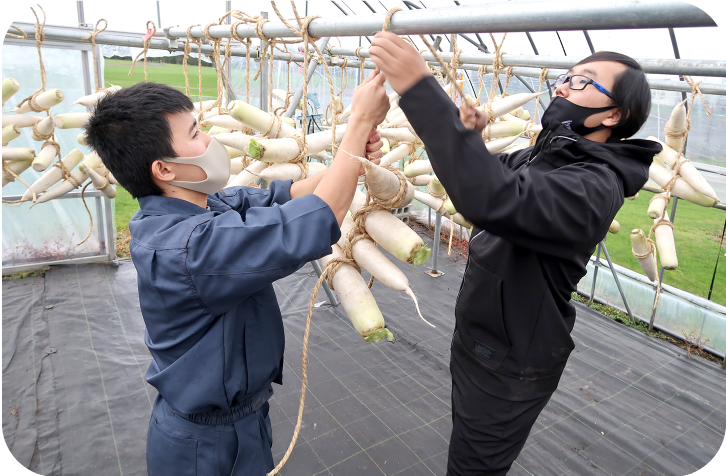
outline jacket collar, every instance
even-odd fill
[[[232,209],[225,204],[215,195],[207,195],[207,201],[208,209],[202,208],[195,204],[188,201],[176,198],[157,195],[151,195],[138,198],[141,213],[145,215],[162,215],[171,214],[192,216],[214,212],[224,212]]]

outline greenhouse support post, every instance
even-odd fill
[[[260,108],[262,111],[269,112],[269,94],[270,94],[268,81],[269,71],[269,64],[265,57],[260,57],[260,73],[259,77],[260,83]],[[264,49],[265,43],[261,38],[259,41],[259,50],[261,53]],[[260,17],[267,19],[268,17],[268,12],[260,12]]]
[[[625,295],[616,272],[605,243],[607,236],[606,236],[601,243],[602,249],[607,261],[620,295],[622,299],[628,315],[633,323],[635,324],[636,322],[635,318],[631,311],[626,299]],[[594,296],[594,287],[592,293]]]
[[[439,246],[440,242],[441,230],[441,215],[438,213],[436,213],[434,238],[432,256],[433,260],[431,269],[424,272],[431,277],[436,278],[444,275],[445,273],[437,269]],[[451,232],[453,232],[453,228],[452,226]]]
[[[596,258],[594,262],[594,271],[592,283],[590,296],[588,304],[592,304],[594,297],[595,289],[597,278],[598,272],[600,265],[600,257],[602,245],[601,241],[597,246]]]
[[[283,113],[283,117],[292,118],[303,93],[303,84],[301,84],[296,91],[289,105],[287,110]],[[317,61],[315,56],[312,56],[309,63],[308,68],[306,81],[309,82],[313,75],[318,65]],[[323,52],[326,48],[330,37],[322,37],[317,46]]]

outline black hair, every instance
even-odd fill
[[[190,112],[194,109],[191,100],[181,92],[167,85],[150,82],[144,82],[110,93],[99,101],[85,128],[87,143],[101,158],[108,169],[122,186],[135,198],[151,195],[162,195],[162,189],[152,180],[151,165],[154,161],[176,156],[172,146],[172,132],[166,115],[183,112]]]
[[[600,61],[609,61],[621,63],[626,66],[626,70],[615,78],[615,82],[611,92],[613,101],[621,108],[622,116],[618,124],[612,128],[612,136],[616,138],[627,138],[632,136],[641,128],[648,118],[651,107],[651,91],[647,80],[640,64],[630,57],[616,52],[602,51],[593,54],[579,62],[574,66]]]

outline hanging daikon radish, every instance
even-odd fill
[[[408,164],[404,167],[404,175],[407,177],[414,177],[420,175],[428,174],[434,171],[430,161],[426,160],[417,160],[412,163]]]
[[[110,183],[114,185],[119,185],[119,183],[118,182],[110,171],[108,171],[107,177]]]
[[[279,101],[275,98],[273,96],[272,101],[272,110],[274,115],[278,116],[286,111],[284,104]]]
[[[279,117],[279,119],[290,126],[294,129],[297,129],[297,125],[294,119],[293,118],[285,117]]]
[[[205,119],[199,126],[205,128],[211,126],[215,126],[224,128],[228,129],[232,131],[237,131],[242,130],[246,128],[245,124],[243,124],[232,117],[232,116],[224,114],[226,115],[219,115]]]
[[[393,118],[389,121],[386,124],[386,128],[397,127],[404,124],[404,123],[408,123],[408,119],[407,118],[403,112],[402,113]]]
[[[451,219],[456,223],[466,228],[471,229],[474,225],[470,222],[464,217],[459,213],[455,213],[450,216]]]
[[[230,175],[238,175],[244,168],[243,162],[241,158],[234,158],[230,160]]]
[[[225,145],[225,147],[230,157],[230,159],[232,159],[246,155],[245,154],[245,152],[241,150],[230,147]]]
[[[444,206],[444,201],[427,193],[416,190],[414,194],[414,198],[425,205],[433,209],[433,211],[443,215],[447,214],[446,210]]]
[[[366,341],[375,343],[387,338],[393,342],[394,336],[385,326],[384,319],[367,284],[358,271],[350,265],[342,263],[336,272],[332,280],[333,286],[344,309],[355,329]],[[326,266],[334,258],[340,258],[344,256],[339,246],[335,243],[332,247],[333,252],[320,260],[322,265]]]
[[[20,88],[20,84],[13,78],[7,78],[2,81],[2,106],[4,106],[5,102],[17,92]]]
[[[100,190],[103,194],[109,198],[114,198],[117,193],[115,189],[110,186],[110,182],[106,183],[106,179],[95,170],[83,164],[79,165],[79,170],[86,173],[91,179],[94,187],[98,190]]]
[[[406,144],[400,144],[392,149],[390,152],[381,157],[380,164],[382,166],[390,166],[394,164],[405,157],[410,154],[410,147]]]
[[[719,199],[711,185],[706,180],[690,161],[688,162],[683,162],[680,167],[680,174],[685,181],[697,191],[708,197],[712,198],[718,202]],[[646,139],[655,141],[661,144],[664,149],[654,157],[659,159],[673,169],[679,156],[678,152],[665,143],[661,142],[656,138],[651,136]]]
[[[202,115],[201,122],[203,122],[213,117],[219,116],[220,112],[217,107],[215,107],[208,111],[205,111]],[[195,117],[199,114],[195,112],[195,114],[194,112]],[[224,110],[222,110],[222,114],[224,114]]]
[[[434,175],[429,185],[429,189],[432,194],[440,195],[446,193],[446,191],[443,185],[438,179],[435,174]]]
[[[300,180],[302,172],[300,168],[297,164],[287,163],[276,163],[261,171],[258,175],[269,182],[276,180],[291,180],[296,181]],[[324,164],[316,162],[308,162],[308,170],[307,177],[311,177],[323,171],[327,168]]]
[[[212,107],[217,101],[217,99],[210,99],[212,100],[208,100],[202,101],[202,105],[201,110],[206,110]],[[199,114],[200,110],[199,105],[199,101],[195,101],[194,104],[193,110],[193,114],[195,115]]]
[[[391,150],[390,144],[387,138],[381,138],[382,146],[379,151],[384,155],[390,152]]]
[[[77,188],[80,188],[85,181],[89,178],[87,171],[91,169],[99,168],[104,166],[102,161],[96,152],[92,152],[82,160],[77,171],[71,174],[72,179],[66,179],[55,187],[39,195],[35,203],[36,204],[44,203],[61,196]]]
[[[609,227],[608,232],[612,233],[613,234],[617,234],[621,229],[620,223],[613,219],[613,220]]]
[[[431,181],[433,176],[429,175],[421,175],[415,177],[409,178],[409,181],[415,186],[424,186],[428,185]]]
[[[367,271],[374,277],[385,285],[392,289],[404,292],[410,296],[414,303],[418,314],[421,319],[432,327],[436,327],[424,319],[421,313],[416,296],[411,289],[406,275],[381,252],[376,246],[374,242],[367,238],[363,238],[355,242],[352,247],[351,252],[356,263]],[[345,242],[349,231],[353,228],[354,224],[351,218],[347,215],[344,219],[341,225],[341,238],[337,245],[340,246]]]
[[[639,229],[632,229],[630,235],[633,253],[639,255],[644,255],[648,253],[644,258],[637,258],[642,268],[646,275],[652,282],[656,282],[658,276],[655,258],[649,248],[644,232]]]
[[[450,198],[447,198],[444,202],[444,207],[449,214],[452,215],[457,214],[457,212]]]
[[[507,148],[502,150],[501,152],[508,154],[510,154],[527,148],[530,147],[529,142],[523,142],[519,144],[514,144]]]
[[[11,160],[30,160],[32,161],[35,156],[35,151],[30,148],[26,148],[4,147],[2,150],[2,160],[8,161]]]
[[[379,133],[382,138],[386,138],[390,141],[401,142],[414,142],[418,140],[418,137],[405,128],[384,128],[379,130]]]
[[[75,102],[71,105],[81,104],[80,105],[90,108],[95,108],[100,100],[109,94],[117,91],[123,88],[119,86],[114,85],[109,87],[106,91],[100,91],[80,98]]]
[[[666,168],[666,165],[657,155],[653,157],[653,163],[663,168]]]
[[[30,167],[32,160],[11,160],[9,161],[4,161],[6,166],[14,173],[19,176],[23,172]],[[2,188],[8,183],[12,182],[16,179],[12,175],[8,173],[3,170],[2,177]]]
[[[385,120],[385,122],[389,122],[393,119],[404,113],[402,109],[400,107],[396,106],[395,108],[391,108],[386,115]]]
[[[273,96],[278,99],[284,104],[287,100],[288,94],[288,92],[282,89],[275,88],[272,91]]]
[[[19,128],[15,124],[11,124],[2,128],[2,147],[7,146],[9,142],[18,137],[20,134]]]
[[[520,122],[525,125],[527,121],[518,117],[514,116],[510,114],[505,114],[494,120],[499,119],[499,122],[503,121],[514,122]]]
[[[57,154],[57,149],[53,145],[46,143],[42,148],[39,154],[35,158],[32,162],[32,166],[35,171],[40,172],[46,170]]]
[[[79,144],[87,146],[87,137],[85,131],[84,131],[80,133],[79,133],[76,139]]]
[[[417,265],[424,265],[430,256],[431,250],[426,247],[420,236],[399,219],[392,215],[389,211],[379,210],[373,210],[367,215],[365,223],[366,231],[374,241],[398,259],[406,263]],[[365,204],[365,195],[357,190],[349,211],[353,214]]]
[[[287,162],[292,160],[300,154],[300,146],[297,140],[291,138],[269,139],[260,139],[250,138],[247,145],[244,149],[252,159],[268,162]],[[307,155],[311,155],[326,150],[332,144],[332,130],[328,130],[306,135]],[[336,144],[339,144],[344,135],[347,125],[339,125],[336,131]],[[226,134],[218,134],[216,137],[226,136]],[[225,144],[237,148],[233,144]]]
[[[232,130],[222,127],[216,126],[212,126],[207,132],[208,135],[213,136],[220,133],[228,133],[232,132]]]
[[[47,136],[51,134],[54,129],[54,125],[52,116],[49,116],[39,121],[35,128],[31,133],[32,139],[38,141],[43,141],[47,140]]]
[[[270,114],[244,102],[236,101],[230,110],[229,113],[232,118],[258,132],[262,133],[269,130],[268,137],[284,137],[293,134],[299,133],[289,124]]]
[[[665,126],[665,143],[673,149],[677,151],[681,150],[685,139],[684,133],[685,134],[687,126],[687,110],[685,105],[687,101],[687,99],[675,106],[668,121]]]
[[[656,227],[654,232],[655,236],[656,248],[657,246],[659,260],[662,267],[667,270],[672,270],[677,269],[678,263],[672,227],[669,226],[670,220],[667,212],[666,211],[663,220],[667,223],[662,223]],[[654,223],[658,222],[657,218]]]
[[[44,118],[39,116],[27,115],[2,115],[2,126],[3,128],[9,125],[14,125],[19,128],[31,127],[38,122]]]
[[[91,115],[90,113],[66,113],[55,116],[54,120],[55,126],[61,129],[82,128],[86,125]]]
[[[515,117],[517,117],[521,119],[525,112],[524,108],[521,106],[511,111],[510,114]]]
[[[484,143],[488,151],[493,154],[501,151],[515,142],[520,136],[513,136],[509,137],[505,137],[491,140]]]
[[[666,200],[658,195],[654,196],[649,205],[647,212],[648,216],[653,219],[657,219],[664,214],[666,206]]]
[[[373,163],[366,159],[354,156],[354,158],[364,165],[366,172],[366,181],[367,187],[372,196],[381,201],[386,201],[394,198],[399,192],[401,186],[401,182],[396,174],[391,171]],[[407,181],[403,183],[406,188],[406,192],[400,200],[391,204],[391,208],[395,208],[402,207],[409,204],[413,199],[415,187]]]
[[[639,192],[636,192],[636,194],[630,197],[627,197],[627,199],[632,200],[636,200],[639,196]]]
[[[514,136],[517,136],[524,132],[525,123],[522,121],[496,121],[498,122],[493,122],[487,125],[483,132],[483,136],[491,139]]]
[[[681,198],[705,207],[711,207],[716,204],[716,200],[697,191],[687,182],[682,178],[678,178],[675,183],[671,191],[671,193]],[[649,171],[649,177],[661,187],[670,181],[674,173],[656,165],[651,164]]]
[[[60,167],[53,166],[48,170],[31,185],[31,189],[37,194],[45,191],[49,187],[64,178],[63,173]],[[65,168],[70,171],[84,158],[83,153],[76,149],[72,149],[61,161]],[[32,199],[32,192],[28,189],[20,200],[25,201]]]
[[[219,133],[214,136],[216,140],[217,140],[225,146],[239,150],[244,150],[248,145],[253,136],[248,135],[237,132],[233,133],[231,132],[229,133]]]
[[[229,181],[225,188],[239,186],[247,186],[259,178],[259,173],[268,167],[268,164],[261,162],[254,162],[236,176],[234,180]]]
[[[35,98],[35,103],[38,108],[46,110],[60,103],[64,100],[64,93],[59,89],[52,89],[39,94]],[[19,107],[17,107],[12,111],[18,114],[23,114],[33,112],[30,106],[30,101],[27,101]]]
[[[491,103],[492,115],[489,119],[490,121],[494,118],[498,117],[510,112],[543,94],[545,92],[540,92],[538,93],[522,93],[509,96],[496,100]],[[487,109],[485,104],[476,108],[485,113]]]

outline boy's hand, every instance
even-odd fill
[[[374,71],[362,84],[355,88],[351,105],[351,121],[359,122],[364,125],[374,128],[383,122],[390,106],[388,96],[384,84],[386,80],[386,76],[380,72]]]
[[[393,33],[380,31],[376,34],[369,48],[369,57],[386,76],[391,86],[400,96],[422,79],[431,74],[424,60],[413,46]]]
[[[485,111],[481,111],[474,107],[463,102],[459,107],[460,114],[460,118],[465,127],[470,130],[474,129],[481,133],[488,123],[488,116]]]
[[[376,164],[380,164],[380,160],[383,154],[381,150],[383,143],[381,139],[380,135],[375,127],[373,127],[369,135],[368,141],[366,144],[366,158],[370,161]],[[362,164],[359,170],[359,175],[365,175],[365,168]]]

